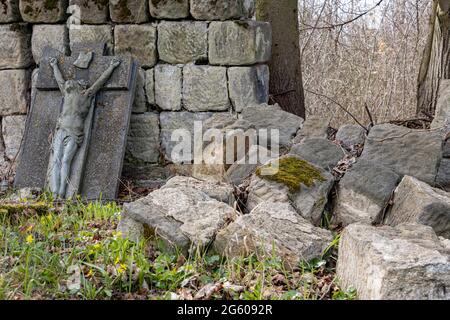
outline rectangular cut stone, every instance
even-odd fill
[[[449,242],[438,238],[430,227],[412,224],[404,224],[395,228],[387,226],[377,227],[360,224],[352,224],[343,231],[339,246],[339,255],[337,263],[337,275],[340,284],[344,290],[355,289],[359,300],[421,300],[450,299],[450,291],[445,288],[450,288],[450,257],[448,253],[450,249]]]
[[[0,116],[4,116],[18,114],[25,114],[27,111],[28,102],[29,74],[26,70],[2,70],[0,73]]]
[[[108,6],[109,0],[70,0],[69,3],[70,6],[77,6],[77,10],[75,7],[72,7],[72,15],[79,13],[79,18],[82,23],[91,24],[100,24],[108,22],[109,12]]]
[[[415,223],[427,225],[433,228],[437,235],[450,239],[450,194],[442,190],[433,188],[427,184],[409,176],[405,176],[400,184],[395,191],[394,202],[393,206],[386,216],[384,223],[391,226],[396,226],[403,223]]]
[[[0,23],[8,23],[20,21],[19,2],[19,0],[3,0],[1,1],[0,2]]]
[[[215,65],[248,65],[267,62],[270,58],[271,54],[271,28],[270,23],[253,21],[228,21],[224,22],[212,22],[209,27],[209,63]]]
[[[155,105],[155,84],[154,67],[150,69],[146,70],[146,76],[145,89],[147,102],[151,105]]]
[[[114,55],[125,56],[132,56],[143,68],[153,67],[157,61],[157,57],[156,40],[157,42],[156,27],[153,25],[117,25],[114,30],[115,48]]]
[[[109,25],[81,25],[69,30],[70,46],[71,50],[74,50],[73,46],[78,43],[106,43],[107,54],[112,54],[114,49],[113,40],[113,28]]]
[[[2,132],[3,140],[5,148],[5,155],[8,160],[13,161],[18,159],[19,153],[24,131],[25,129],[26,115],[17,115],[15,116],[9,116],[3,117],[2,122]]]
[[[160,64],[155,67],[155,102],[161,109],[166,110],[170,110],[174,111],[181,110],[182,92],[182,69],[176,66]]]
[[[265,103],[268,103],[269,97],[269,69],[267,65],[257,65],[259,66],[247,67],[232,67],[228,69],[229,93],[231,101],[236,112],[241,112],[246,107],[252,105],[257,105]]]
[[[143,23],[149,20],[147,0],[109,0],[109,7],[111,19],[113,22],[122,23]]]
[[[158,26],[158,51],[160,59],[166,62],[174,64],[184,64],[192,62],[203,61],[207,59],[207,48],[208,26],[206,22],[179,21],[162,21]]]
[[[149,0],[150,12],[151,16],[158,19],[176,19],[185,18],[189,16],[189,0]]]
[[[64,53],[68,53],[69,40],[68,29],[63,25],[33,25],[32,42],[32,50],[34,61],[39,65],[45,47],[50,47]]]
[[[249,1],[245,0],[190,0],[191,6],[191,13],[194,18],[198,20],[227,20],[244,18],[248,17],[249,12],[249,8],[247,6]]]
[[[31,29],[24,24],[8,24],[4,25],[0,25],[0,69],[27,68],[32,64],[31,43]]]
[[[135,113],[143,113],[147,111],[147,102],[145,89],[146,81],[146,73],[144,69],[139,68],[136,79],[136,89],[132,112]]]
[[[405,175],[413,176],[429,184],[434,185],[439,163],[442,157],[442,152],[443,140],[440,132],[434,131],[415,130],[389,124],[381,124],[373,127],[366,141],[364,150],[361,157],[366,160],[372,161],[390,168],[403,177]]]
[[[23,20],[27,22],[34,23],[56,23],[64,20],[66,16],[66,12],[68,4],[68,0],[20,0],[20,12]]]
[[[228,95],[226,67],[221,67],[188,65],[184,67],[183,74],[183,102],[184,106],[187,110],[196,112],[201,111],[223,111],[228,110],[231,105]]]
[[[125,165],[129,167],[132,166],[139,166],[151,163],[157,163],[159,159],[160,139],[159,114],[155,113],[145,113],[139,114],[132,115],[130,125],[130,130],[128,134],[127,150],[125,160]]]
[[[115,199],[117,194],[125,151],[129,124],[136,83],[136,65],[130,58],[123,61],[97,96],[95,109],[89,114],[88,119],[92,114],[92,124],[87,118],[85,128],[91,123],[90,139],[85,138],[76,155],[71,167],[70,182],[67,193],[69,195],[81,194],[84,199]],[[62,95],[58,90],[55,82],[50,81],[48,57],[55,57],[55,53],[49,48],[41,65],[34,94],[32,107],[30,111],[26,129],[22,153],[15,181],[15,187],[34,187],[45,188],[48,177],[47,172],[51,155],[51,137],[54,133],[62,104]],[[114,57],[104,57],[99,49],[105,45],[92,46],[93,59],[88,69],[74,69],[73,63],[83,49],[89,49],[88,45],[75,45],[72,57],[56,56],[65,79],[73,78],[86,80],[90,85],[105,71]]]

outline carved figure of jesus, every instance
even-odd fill
[[[83,142],[84,138],[85,121],[90,109],[95,103],[95,97],[111,76],[116,68],[120,65],[121,61],[117,58],[112,59],[108,68],[89,89],[85,80],[64,80],[56,58],[51,58],[49,62],[60,90],[63,95],[63,104],[62,111],[58,119],[56,130],[52,143],[53,159],[51,166],[50,188],[52,193],[61,198],[65,197],[70,175],[72,162],[77,151]]]

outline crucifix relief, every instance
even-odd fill
[[[49,187],[54,194],[62,198],[69,198],[79,194],[88,199],[111,199],[115,198],[119,184],[132,105],[134,97],[136,74],[136,64],[129,58],[121,60],[115,57],[104,56],[104,44],[75,44],[71,57],[66,56],[55,50],[48,48],[44,51],[44,58],[41,63],[32,100],[32,105],[27,122],[24,140],[15,182],[16,187]]]

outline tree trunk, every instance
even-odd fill
[[[424,52],[420,69],[418,81],[418,98],[417,115],[433,116],[435,112],[440,83],[442,79],[450,79],[450,2],[447,0],[434,0],[432,17],[430,23],[430,34]]]
[[[272,42],[272,58],[269,64],[270,70],[270,88],[271,100],[279,104],[283,110],[287,111],[305,118],[305,107],[301,68],[299,40],[298,7],[297,0],[256,0],[256,16],[257,20],[270,22],[272,26],[273,41]]]

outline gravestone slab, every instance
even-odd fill
[[[96,105],[91,114],[92,120],[91,127],[86,136],[72,163],[67,196],[72,196],[79,193],[85,199],[115,199],[121,174],[132,107],[135,93],[137,66],[131,58],[123,59],[96,97]],[[15,187],[35,187],[44,188],[47,182],[51,151],[52,139],[61,110],[63,97],[59,90],[49,61],[52,57],[56,57],[64,79],[85,80],[90,87],[107,69],[114,57],[104,56],[105,48],[104,44],[85,43],[72,45],[72,56],[66,56],[60,52],[50,48],[45,48],[32,100],[32,104],[27,123],[23,147],[15,182]],[[74,63],[81,53],[85,53],[93,52],[93,59],[88,69],[75,68]],[[85,122],[86,126],[90,121],[88,115]]]

